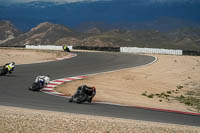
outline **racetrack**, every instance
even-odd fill
[[[191,125],[196,126],[200,126],[200,116],[188,115],[173,113],[157,111],[148,110],[131,107],[122,107],[113,105],[97,104],[71,104],[64,98],[51,96],[43,93],[32,92],[28,91],[28,88],[32,83],[34,79],[37,75],[43,75],[50,74],[52,79],[62,78],[81,75],[85,75],[94,73],[110,71],[125,68],[138,66],[150,63],[155,59],[154,57],[138,55],[117,53],[83,53],[79,52],[77,57],[65,60],[52,62],[35,64],[27,65],[22,65],[16,66],[16,70],[13,75],[2,77],[0,77],[0,105],[5,105],[22,107],[36,109],[52,110],[55,111],[68,112],[95,115],[113,117],[142,120],[161,122],[179,124]]]

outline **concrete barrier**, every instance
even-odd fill
[[[131,47],[120,47],[120,52],[136,53],[140,53],[151,54],[161,54],[176,55],[183,55],[183,51],[182,50],[178,50],[164,49],[150,48],[145,48]]]
[[[120,52],[120,47],[106,47],[92,46],[73,46],[73,49],[84,50],[89,50],[102,51],[118,52]]]
[[[200,56],[200,51],[196,50],[197,51],[191,50],[183,50],[183,55],[187,55],[196,56]]]
[[[49,45],[26,45],[25,48],[30,49],[37,49],[50,50],[63,50],[63,46],[59,46]],[[72,46],[66,46],[71,50],[72,50]]]
[[[67,46],[70,50],[74,49],[89,50],[105,51],[116,52],[121,52],[136,53],[153,54],[158,54],[175,55],[187,55],[200,56],[200,51],[186,50],[177,50],[167,49],[151,48],[147,48],[129,47],[101,47],[83,46]],[[53,50],[63,50],[63,46],[45,45],[26,45],[25,48],[30,49],[36,49]]]

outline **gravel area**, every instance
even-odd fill
[[[187,126],[171,124],[165,124],[153,122],[147,122],[135,120],[120,119],[116,118],[111,118],[95,116],[91,116],[76,114],[63,113],[50,111],[38,110],[25,109],[21,108],[11,107],[0,106],[0,133],[65,133],[63,132],[70,133],[200,133],[200,127]]]

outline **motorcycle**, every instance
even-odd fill
[[[91,103],[92,99],[94,96],[91,96],[91,94],[88,94],[87,90],[84,88],[88,86],[80,86],[77,90],[75,94],[69,99],[69,102],[79,103],[80,104],[86,102]],[[95,93],[96,95],[96,90]]]
[[[77,91],[69,100],[69,102],[73,102],[81,104],[82,103],[86,101],[88,96],[83,92],[81,91]]]
[[[71,52],[69,48],[68,47],[64,47],[63,45],[63,50],[66,52]]]
[[[7,68],[4,67],[1,71],[0,74],[0,76],[4,76],[5,75],[9,72]]]
[[[44,82],[40,81],[39,82],[35,82],[31,85],[33,86],[29,88],[29,90],[34,91],[40,91],[43,87],[44,89]]]

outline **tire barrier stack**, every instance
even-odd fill
[[[69,46],[68,47],[71,51],[72,49],[81,50],[89,50],[102,51],[119,52],[133,53],[150,54],[157,54],[174,55],[185,55],[196,56],[200,56],[200,51],[196,50],[181,50],[165,49],[151,48],[147,48],[129,47],[102,47],[94,46],[96,47],[88,46]],[[24,48],[31,49],[38,49],[55,50],[63,50],[62,46],[44,45],[37,45],[39,46],[33,45],[26,45],[26,47]]]

